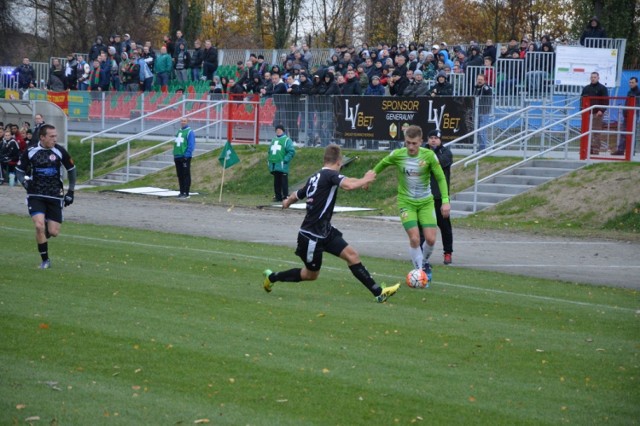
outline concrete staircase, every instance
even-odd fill
[[[476,195],[476,211],[482,210],[512,197],[530,190],[539,185],[569,173],[586,165],[584,161],[536,159],[524,165],[494,177],[488,181],[478,184],[478,191]],[[474,188],[472,187],[451,196],[451,218],[464,217],[473,213]]]
[[[169,143],[168,149],[164,152],[131,164],[129,168],[129,173],[127,177],[126,166],[105,175],[95,178],[87,182],[86,185],[103,186],[116,185],[125,183],[159,171],[169,167],[174,167],[174,162],[171,145]],[[201,142],[197,141],[194,153],[194,157],[207,153],[221,146],[220,142]]]

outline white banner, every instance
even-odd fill
[[[571,46],[557,46],[556,53],[555,76],[555,85],[576,85],[585,86],[590,83],[590,74],[593,72],[599,72],[599,82],[609,88],[615,87],[616,83],[618,56],[618,49],[591,48]]]

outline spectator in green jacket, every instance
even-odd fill
[[[156,84],[160,86],[162,92],[167,92],[168,88],[169,78],[171,74],[173,66],[173,62],[171,56],[168,54],[166,46],[162,46],[160,53],[157,57],[155,63],[154,69],[156,74]]]
[[[295,154],[295,148],[293,142],[286,133],[283,124],[278,124],[275,128],[276,137],[272,141],[268,153],[268,167],[270,172],[274,177],[274,201],[280,202],[288,197],[288,181],[289,165]]]

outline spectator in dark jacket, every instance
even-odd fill
[[[96,38],[95,42],[90,49],[89,54],[89,62],[92,62],[98,58],[101,54],[102,52],[107,53],[108,46],[106,46],[103,42],[102,36],[98,35]]]
[[[205,40],[205,47],[202,55],[203,67],[203,74],[206,78],[206,80],[211,81],[218,67],[218,55],[217,48],[213,47],[210,40]]]
[[[380,77],[376,75],[374,75],[371,79],[370,83],[366,90],[364,94],[368,96],[370,95],[373,96],[384,96],[385,94],[385,88],[380,83]]]
[[[582,34],[580,38],[580,44],[584,46],[586,38],[608,38],[605,29],[601,25],[597,17],[593,16],[590,20]],[[591,45],[590,47],[601,47],[596,43],[595,45]]]
[[[193,81],[197,81],[200,80],[202,66],[203,60],[203,53],[204,51],[201,45],[200,39],[194,41],[194,51],[191,58],[191,76]]]
[[[18,88],[21,89],[26,90],[30,88],[35,87],[36,83],[35,71],[32,65],[30,65],[30,61],[28,57],[24,57],[22,65],[14,69],[12,74],[17,75],[18,83]]]
[[[439,72],[436,77],[436,82],[429,90],[429,94],[432,96],[453,96],[453,87],[448,81],[447,76],[445,72]]]
[[[345,82],[342,88],[342,95],[360,95],[361,93],[360,83],[359,79],[356,75],[354,70],[351,69],[347,71],[345,78]]]

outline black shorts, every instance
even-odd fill
[[[62,223],[63,219],[62,208],[63,210],[63,200],[56,198],[45,198],[34,196],[29,196],[27,199],[27,204],[30,216],[33,216],[39,214],[44,214],[46,220]]]
[[[298,235],[296,254],[300,257],[308,270],[313,271],[319,271],[321,267],[323,254],[325,252],[329,253],[339,258],[341,252],[349,245],[342,237],[343,233],[333,227],[328,237],[317,239],[301,232]]]

